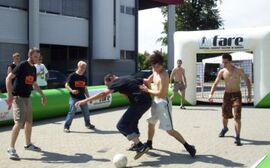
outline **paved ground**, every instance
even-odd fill
[[[130,144],[115,128],[116,123],[126,108],[120,108],[103,110],[92,113],[91,120],[95,124],[97,129],[95,131],[84,129],[82,116],[78,115],[72,124],[71,133],[63,133],[63,125],[64,117],[60,118],[36,122],[33,131],[33,142],[42,148],[42,152],[36,152],[26,151],[23,149],[24,141],[24,135],[22,130],[17,142],[16,147],[17,151],[21,158],[21,161],[13,161],[8,159],[6,151],[9,144],[11,127],[4,127],[0,128],[0,168],[27,168],[32,167],[45,168],[69,167],[75,168],[79,167],[108,168],[114,167],[111,160],[116,153],[124,153],[128,158],[128,167],[159,167],[174,168],[189,167],[196,168],[229,167],[249,167],[265,154],[270,151],[270,126],[269,122],[270,114],[270,109],[255,109],[252,107],[244,107],[242,115],[242,130],[243,146],[238,147],[234,145],[233,140],[234,132],[232,120],[229,124],[229,130],[227,137],[221,138],[217,137],[221,127],[220,107],[214,106],[198,106],[190,107],[186,110],[180,110],[175,105],[173,108],[173,117],[175,129],[180,131],[187,141],[196,145],[197,151],[197,157],[193,159],[189,157],[182,145],[162,131],[157,129],[155,137],[154,146],[156,149],[151,151],[138,160],[133,159],[134,153],[125,150]],[[141,139],[146,141],[146,131],[147,125],[145,121],[148,115],[144,115],[140,123],[141,134]]]

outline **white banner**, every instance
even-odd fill
[[[5,99],[0,98],[0,121],[12,120],[13,118],[12,107],[9,111],[8,109],[8,106]]]
[[[94,109],[98,109],[105,108],[110,106],[112,101],[112,94],[107,95],[104,99],[103,97],[103,99],[95,100],[89,103],[88,104],[90,110]],[[101,88],[103,89],[88,90],[89,96],[92,96],[105,90],[107,88]]]

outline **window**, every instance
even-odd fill
[[[135,56],[135,51],[121,50],[120,53],[120,60],[134,60]]]
[[[126,51],[126,59],[131,59],[132,61],[135,57],[135,52],[133,51]]]
[[[81,59],[85,59],[87,56],[87,48],[83,47],[69,47],[69,56],[71,60]]]
[[[120,6],[120,11],[121,13],[125,13],[125,6],[123,5]]]
[[[126,58],[125,54],[125,50],[121,50],[120,53],[120,60],[125,60]]]
[[[135,15],[135,9],[132,7],[126,7],[126,14],[133,15]]]

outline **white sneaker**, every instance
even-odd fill
[[[7,152],[9,156],[9,159],[16,160],[20,160],[20,159],[17,153],[16,152],[16,151],[13,147],[12,149],[8,149]]]

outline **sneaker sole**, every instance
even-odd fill
[[[36,149],[29,149],[25,148],[25,150],[37,152],[41,152],[43,150],[39,149],[35,150]]]
[[[20,158],[15,156],[12,156],[8,155],[9,157],[9,159],[14,160],[20,160]]]
[[[10,160],[15,160],[16,161],[20,160],[20,158],[14,157],[9,157]]]
[[[136,151],[136,149],[132,149],[128,148],[125,150],[130,151]]]
[[[39,148],[40,149],[35,149],[23,148],[26,150],[31,151],[40,152],[43,151]]]
[[[234,142],[236,145],[237,146],[242,146],[242,145],[241,141],[240,143]]]
[[[134,158],[135,160],[139,159],[142,155],[148,152],[150,148],[148,147],[147,147],[144,152],[138,153],[136,154]]]

